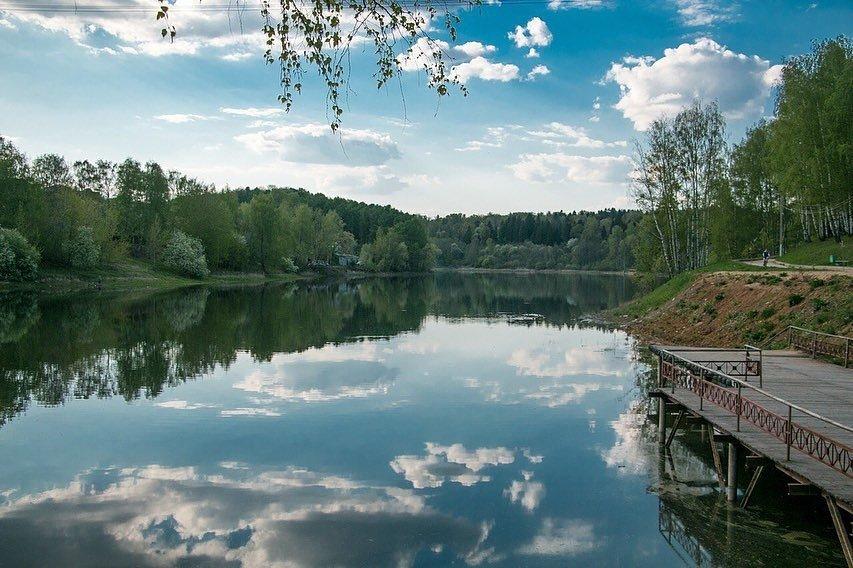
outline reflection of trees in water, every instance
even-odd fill
[[[528,275],[439,273],[433,277],[367,279],[355,282],[333,282],[305,285],[272,285],[224,288],[199,287],[168,292],[128,295],[104,293],[42,298],[31,295],[10,295],[0,307],[0,425],[25,409],[31,400],[47,405],[62,404],[69,396],[82,398],[120,396],[128,400],[159,395],[164,388],[232,365],[238,352],[248,352],[258,361],[269,361],[275,353],[290,353],[365,337],[385,337],[419,329],[428,312],[451,317],[492,315],[501,311],[542,313],[550,323],[562,324],[591,309],[605,308],[627,298],[633,289],[627,279],[589,275],[534,274]]]
[[[441,290],[452,290],[452,293],[439,293],[434,309],[437,314],[453,317],[463,317],[493,315],[500,313],[536,313],[546,315],[548,323],[559,325],[575,322],[581,315],[617,306],[631,298],[635,290],[633,282],[628,277],[586,273],[578,273],[569,275],[557,273],[478,273],[438,272],[435,277],[437,287]]]

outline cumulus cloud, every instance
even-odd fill
[[[554,38],[545,21],[538,17],[534,17],[524,26],[516,26],[514,31],[508,33],[508,38],[511,39],[518,48],[531,47],[539,46],[544,47],[549,45]]]
[[[717,101],[722,111],[728,118],[739,119],[759,114],[781,72],[782,65],[773,65],[756,55],[750,56],[730,50],[709,38],[699,38],[693,42],[666,49],[662,58],[656,59],[647,56],[626,58],[620,63],[613,63],[605,76],[605,80],[619,84],[621,97],[614,107],[634,123],[636,130],[645,131],[655,119],[676,113],[698,98]]]
[[[523,154],[519,157],[519,161],[509,166],[517,178],[525,181],[534,182],[572,182],[595,183],[621,183],[626,181],[632,168],[631,158],[625,155],[613,156],[598,156],[588,157],[557,152],[555,153]]]
[[[737,6],[731,2],[724,4],[717,0],[676,0],[676,5],[680,19],[684,25],[694,27],[707,26],[723,22],[730,21],[736,17],[737,13]]]
[[[367,129],[344,128],[333,134],[327,124],[285,125],[270,129],[235,136],[235,140],[241,143],[250,150],[259,153],[270,152],[277,153],[284,161],[323,164],[379,165],[401,156],[397,144],[386,134]]]
[[[519,69],[517,65],[499,63],[490,61],[481,56],[478,56],[467,62],[454,66],[451,71],[451,76],[455,77],[462,83],[466,83],[473,78],[489,81],[507,82],[518,78],[519,74]]]
[[[485,148],[497,148],[502,147],[509,136],[511,130],[517,130],[512,127],[497,126],[499,127],[488,127],[484,136],[479,140],[472,140],[467,142],[465,146],[454,148],[458,152],[472,152],[479,151]]]
[[[531,81],[535,80],[537,76],[544,76],[550,74],[550,70],[547,66],[543,65],[536,65],[527,75],[527,80]]]
[[[449,43],[441,40],[431,39],[424,37],[419,37],[416,41],[406,52],[402,53],[397,56],[397,63],[400,70],[408,72],[412,72],[432,69],[435,63],[435,58],[437,53],[447,52],[450,47]]]
[[[528,51],[525,56],[527,58],[539,58],[540,56],[539,52],[534,48],[532,46]]]
[[[401,475],[417,489],[441,487],[448,480],[468,487],[480,482],[490,481],[491,477],[478,473],[488,466],[511,464],[515,459],[514,452],[504,447],[480,448],[472,451],[468,450],[460,443],[445,446],[427,442],[425,455],[403,455],[395,457],[389,464],[393,471]]]
[[[480,42],[474,41],[470,41],[463,44],[457,45],[453,49],[458,52],[469,58],[475,58],[473,57],[483,56],[496,51],[496,47],[493,45],[486,45]]]

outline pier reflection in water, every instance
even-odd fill
[[[136,566],[187,564],[266,566],[504,565],[509,566],[726,564],[837,561],[833,539],[801,529],[786,510],[757,496],[755,512],[731,513],[720,500],[704,447],[692,434],[675,439],[670,460],[660,462],[653,427],[645,420],[647,369],[626,334],[583,323],[583,316],[628,300],[634,291],[625,277],[578,274],[488,275],[441,273],[429,278],[369,279],[360,282],[189,289],[171,292],[45,297],[7,293],[0,304],[0,558],[11,565],[110,564]],[[518,314],[540,314],[537,318],[511,320]]]

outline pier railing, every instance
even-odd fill
[[[741,420],[745,420],[783,442],[786,446],[786,459],[790,461],[791,449],[795,449],[843,473],[849,477],[853,477],[853,448],[823,433],[797,422],[793,418],[794,411],[818,420],[821,424],[853,433],[853,428],[830,419],[770,393],[761,388],[716,368],[720,362],[709,361],[695,362],[657,346],[651,346],[652,351],[659,356],[659,388],[664,389],[669,388],[673,393],[677,387],[689,390],[699,396],[700,410],[706,400],[736,415],[736,430],[740,431]],[[784,415],[772,410],[743,394],[743,390],[769,398],[787,411]]]
[[[765,346],[784,334],[787,339],[788,346],[810,354],[814,358],[820,355],[833,358],[843,362],[845,368],[847,368],[853,356],[853,338],[845,336],[825,333],[794,326],[788,326],[765,342]]]

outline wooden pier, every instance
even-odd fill
[[[853,509],[853,369],[847,369],[850,339],[842,337],[843,351],[838,350],[839,336],[802,341],[803,331],[793,328],[788,336],[790,345],[802,350],[763,350],[749,346],[739,349],[723,349],[654,345],[651,349],[659,357],[658,387],[651,395],[659,399],[658,416],[661,442],[667,449],[679,428],[691,420],[706,423],[711,436],[711,450],[721,487],[725,488],[728,500],[745,507],[766,468],[775,467],[790,477],[789,494],[820,494],[825,500],[848,565],[853,568],[853,548],[849,539]],[[751,477],[739,497],[737,474],[743,460],[753,468]],[[727,470],[723,472],[723,458],[717,446],[720,441],[727,444]],[[842,365],[816,359],[822,353],[840,357]],[[675,416],[671,424],[667,425],[666,415]]]

